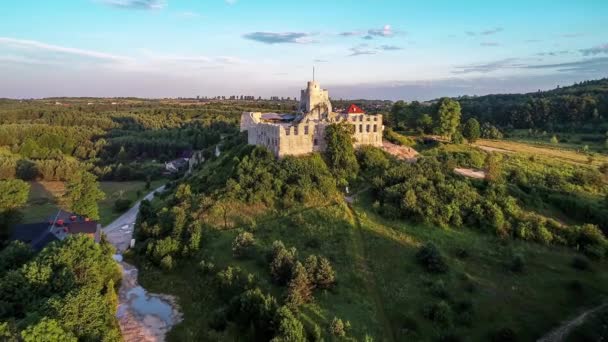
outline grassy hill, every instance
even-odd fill
[[[267,325],[260,324],[260,317],[268,317],[268,305],[262,311],[256,303],[276,303],[287,306],[302,325],[309,340],[372,340],[379,341],[464,339],[476,341],[499,340],[534,340],[579,310],[603,300],[608,293],[608,266],[602,257],[590,260],[575,248],[559,242],[544,244],[501,235],[473,222],[443,227],[414,217],[388,216],[369,185],[375,182],[367,180],[381,175],[363,168],[354,203],[349,204],[338,190],[330,185],[327,168],[317,155],[276,161],[261,150],[243,145],[242,139],[228,139],[221,156],[204,164],[189,178],[178,184],[142,212],[137,229],[138,245],[128,257],[140,265],[140,282],[152,291],[176,295],[184,312],[184,321],[170,332],[169,340],[264,340],[281,331],[277,325],[280,318],[266,319]],[[287,249],[296,248],[295,258],[303,263],[311,255],[327,258],[336,272],[336,284],[328,289],[314,289],[312,301],[294,306],[288,302],[289,286],[277,283],[271,270],[274,241],[281,241]],[[445,148],[427,150],[422,158],[446,158],[445,164],[461,163],[470,166],[483,160],[485,152],[448,144]],[[513,157],[506,162],[505,175],[511,167],[525,170],[528,187],[536,177],[552,170],[551,166]],[[418,256],[421,248],[431,243],[435,246],[448,271],[441,273],[430,272]],[[235,255],[235,240],[245,232],[252,233],[254,240],[245,257]],[[202,244],[194,248],[189,248],[197,224],[202,227]],[[572,189],[585,194],[604,188],[571,184]],[[174,207],[187,208],[188,220],[176,231],[174,222],[181,222],[180,210]],[[347,327],[344,338],[337,334],[335,321],[339,318]],[[234,314],[234,306],[242,305],[248,297],[246,315]],[[483,187],[480,183],[464,179],[456,181],[471,187]],[[251,292],[259,288],[265,299],[251,299]],[[363,167],[371,162],[366,159],[359,159]],[[562,226],[561,230],[575,230],[574,226]],[[512,181],[514,187],[525,186],[520,182]],[[403,162],[393,161],[397,170]],[[523,198],[518,200],[529,211]]]

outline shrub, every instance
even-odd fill
[[[291,341],[306,341],[305,333],[303,325],[295,316],[291,310],[287,307],[283,306],[277,310],[276,316],[274,320],[278,323],[276,329],[276,336],[271,340],[272,342]]]
[[[338,337],[345,337],[347,332],[347,325],[350,326],[350,322],[349,324],[348,320],[346,324],[340,319],[336,317],[335,316],[330,324],[329,331],[331,335]]]
[[[300,262],[296,262],[295,266],[293,270],[293,277],[290,281],[288,287],[287,297],[287,301],[290,305],[297,306],[311,301],[313,297],[312,294],[313,286],[310,280],[306,269]]]
[[[517,273],[521,273],[524,270],[525,262],[523,255],[519,254],[517,254],[513,256],[513,257],[510,264],[510,270]]]
[[[165,255],[161,260],[160,264],[163,269],[169,271],[167,270],[171,270],[174,266],[174,262],[172,257],[170,256],[172,255]]]
[[[455,252],[456,256],[460,259],[465,259],[469,257],[469,253],[466,249],[462,248],[457,248]]]
[[[329,260],[323,257],[318,257],[314,255],[310,255],[306,260],[305,266],[311,281],[315,287],[322,289],[328,289],[334,286],[336,279],[335,272]]]
[[[297,251],[295,248],[287,249],[280,240],[273,243],[273,248],[271,253],[270,272],[273,279],[278,285],[286,285],[292,278],[293,270],[296,260]]]
[[[448,266],[440,252],[434,244],[429,242],[422,246],[416,254],[416,258],[419,263],[429,272],[434,273],[444,273],[448,271]]]
[[[127,210],[131,207],[132,203],[132,201],[128,199],[117,199],[114,203],[114,207],[115,211],[119,212],[123,212]]]
[[[427,318],[437,324],[444,326],[449,326],[451,321],[451,315],[452,313],[451,308],[448,303],[444,301],[439,302],[431,305],[427,307],[424,313]]]
[[[232,244],[232,252],[234,257],[241,258],[245,258],[250,256],[255,245],[255,240],[253,234],[249,232],[243,232],[238,234],[234,240]]]
[[[573,280],[567,283],[567,288],[572,291],[578,293],[584,292],[583,291],[583,284],[578,280]]]
[[[512,342],[517,341],[516,333],[513,329],[508,327],[504,327],[495,331],[490,334],[490,340],[494,342]]]
[[[411,317],[405,317],[402,322],[400,330],[400,333],[405,336],[413,336],[418,334],[419,330],[419,326],[417,321]]]
[[[579,270],[588,270],[590,267],[590,263],[588,259],[584,257],[580,256],[575,256],[572,261],[571,264],[572,267]]]
[[[444,281],[442,280],[438,280],[431,284],[430,290],[431,294],[441,299],[447,299],[450,297],[449,292],[448,292]]]
[[[227,317],[225,309],[221,308],[222,309],[215,310],[212,315],[209,323],[209,327],[214,330],[219,331],[223,331],[226,329],[227,325]]]
[[[199,270],[204,274],[208,274],[213,272],[215,268],[215,264],[209,261],[201,260],[201,262],[199,264]]]

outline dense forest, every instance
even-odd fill
[[[118,305],[117,291],[121,278],[120,269],[112,257],[114,248],[105,242],[98,244],[87,236],[72,236],[61,242],[55,242],[36,255],[29,246],[16,241],[0,251],[0,340],[8,341],[123,341],[115,315]]]
[[[187,151],[204,149],[217,143],[224,132],[233,132],[241,110],[225,111],[220,103],[193,108],[159,104],[155,101],[128,103],[114,106],[114,111],[102,105],[90,105],[78,101],[54,104],[49,101],[24,101],[4,100],[0,106],[0,179],[17,178],[25,180],[67,180],[79,170],[86,169],[102,180],[126,180],[160,176],[163,167],[162,162],[179,157]]]
[[[463,110],[465,117],[476,117],[479,121],[488,122],[505,128],[542,129],[553,131],[573,131],[591,133],[604,133],[608,128],[608,78],[598,80],[586,81],[569,86],[547,91],[539,91],[535,93],[519,94],[491,95],[476,97],[462,97],[458,98]]]
[[[460,104],[462,115],[462,123],[470,119],[474,119],[480,124],[481,138],[498,139],[505,137],[532,142],[539,141],[558,143],[577,142],[580,146],[572,146],[582,150],[586,146],[595,146],[595,151],[608,150],[608,82],[608,78],[599,80],[582,82],[571,86],[525,94],[506,94],[479,96],[464,96],[452,99]],[[423,103],[416,101],[408,103],[401,101],[395,103],[388,114],[387,122],[395,130],[437,135],[440,118],[438,112],[443,101],[442,99]]]

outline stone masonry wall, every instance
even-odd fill
[[[260,122],[261,113],[243,113],[241,121],[241,131],[248,130],[248,143],[252,145],[260,145],[266,147],[279,157],[290,155],[304,155],[313,152],[326,150],[325,129],[331,122],[301,122],[294,125],[280,124]],[[383,128],[381,115],[356,114],[345,117],[342,121],[354,126],[355,147],[366,145],[382,146],[382,138]]]

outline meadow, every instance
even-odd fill
[[[58,181],[31,181],[30,184],[30,191],[28,200],[26,205],[22,210],[24,223],[33,223],[46,220],[57,212],[58,209],[65,209],[61,202],[61,198],[65,192],[65,183]],[[104,227],[122,214],[115,209],[114,206],[116,199],[127,199],[134,202],[142,198],[150,191],[164,184],[166,180],[156,180],[151,182],[150,190],[145,190],[145,181],[128,181],[124,182],[106,181],[100,182],[100,188],[105,194],[105,199],[99,202],[100,222]]]
[[[288,247],[296,247],[299,260],[314,253],[327,257],[336,271],[337,285],[332,290],[315,290],[314,301],[298,308],[298,316],[309,332],[319,328],[325,340],[333,340],[328,328],[334,316],[350,322],[351,327],[343,341],[359,341],[368,338],[378,341],[420,340],[425,341],[457,337],[475,341],[484,341],[512,334],[519,340],[535,340],[578,311],[604,300],[608,294],[608,275],[606,261],[594,261],[588,270],[579,270],[572,266],[579,253],[565,247],[540,245],[535,243],[506,240],[471,228],[447,229],[427,224],[385,219],[375,211],[370,193],[363,191],[351,207],[343,199],[321,206],[257,214],[228,229],[209,227],[204,231],[202,248],[195,256],[181,260],[172,271],[162,270],[133,252],[127,257],[140,265],[140,283],[152,291],[176,295],[185,315],[184,321],[170,332],[169,341],[220,340],[239,340],[244,337],[242,329],[230,322],[224,331],[210,330],[217,312],[227,304],[218,293],[215,273],[230,266],[252,275],[257,286],[277,298],[285,298],[285,288],[272,283],[266,255],[275,240],[281,240]],[[444,274],[430,274],[415,260],[419,247],[429,242],[435,244],[444,256],[450,270]],[[233,257],[231,246],[236,236],[243,231],[251,232],[256,239],[254,252],[246,259]],[[516,257],[522,261],[521,269],[513,270],[513,261]],[[213,271],[203,270],[200,263],[213,265]]]

